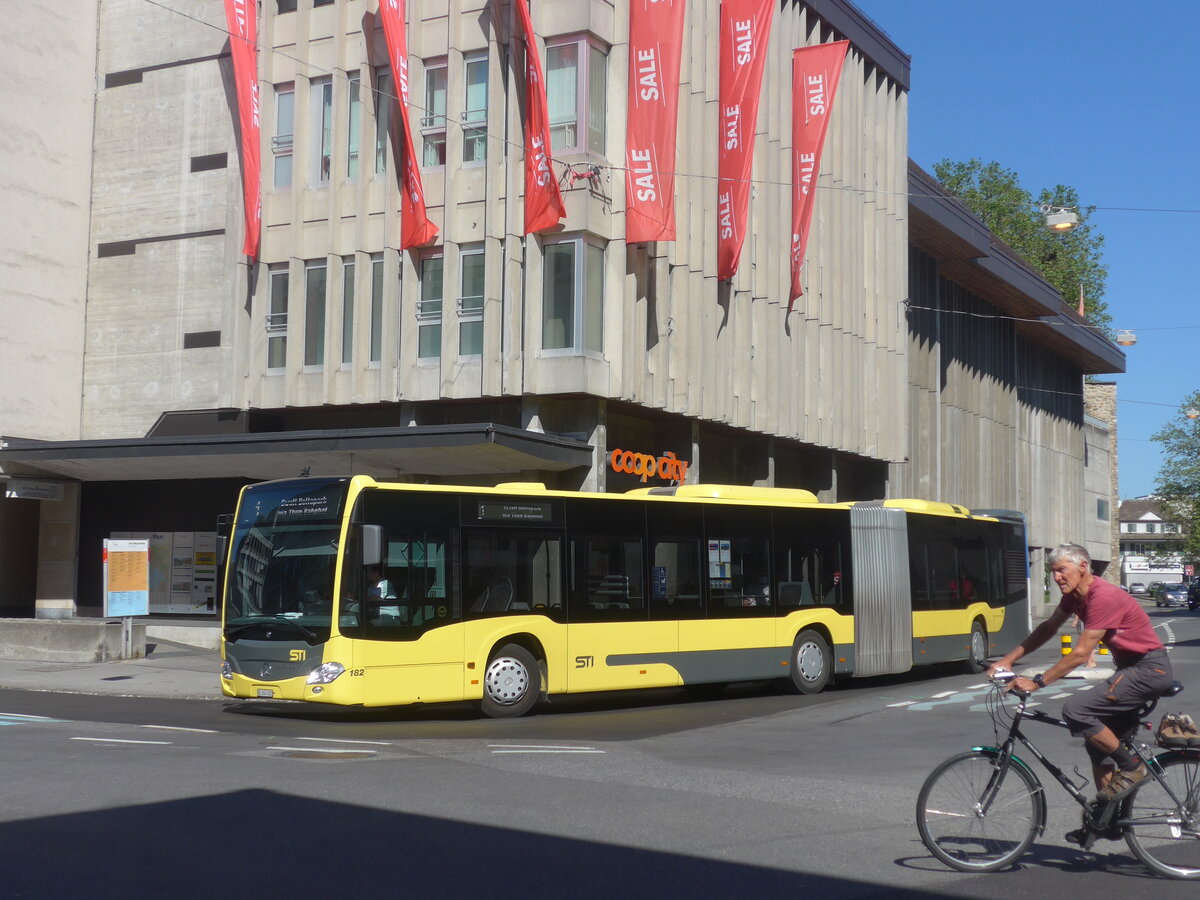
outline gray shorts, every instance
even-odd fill
[[[1149,652],[1131,664],[1120,668],[1101,686],[1093,690],[1075,694],[1064,703],[1061,716],[1068,724],[1072,735],[1087,738],[1099,733],[1105,726],[1122,739],[1139,725],[1137,711],[1146,701],[1156,699],[1169,687],[1173,679],[1171,665],[1165,650],[1160,649]]]

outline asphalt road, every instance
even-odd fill
[[[1061,840],[1079,816],[1071,800],[1045,777],[1051,811],[1049,828],[1017,870],[970,876],[949,871],[927,854],[913,827],[914,798],[935,763],[967,746],[993,741],[982,677],[941,670],[897,678],[853,680],[812,698],[782,695],[768,685],[737,685],[715,699],[696,699],[679,690],[556,701],[537,716],[513,721],[485,720],[466,707],[356,712],[204,701],[175,701],[0,691],[0,896],[65,898],[169,894],[174,897],[370,895],[465,897],[497,892],[525,897],[784,897],[1060,897],[1065,895],[1195,897],[1196,885],[1155,879],[1118,843],[1102,843],[1089,855]],[[1170,645],[1177,676],[1191,687],[1169,707],[1200,714],[1200,615],[1151,608],[1151,616]],[[1058,762],[1087,769],[1081,748],[1063,732],[1033,726],[1035,739]],[[1042,701],[1051,712],[1078,681]]]

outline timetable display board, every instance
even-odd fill
[[[104,616],[123,617],[149,614],[149,542],[145,540],[105,540],[103,552],[104,584]]]

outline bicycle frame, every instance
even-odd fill
[[[1018,740],[1027,749],[1083,809],[1087,829],[1098,836],[1112,827],[1128,824],[1128,820],[1120,819],[1114,822],[1120,803],[1093,804],[1088,796],[1021,731],[1021,721],[1029,720],[1063,728],[1070,728],[1065,721],[1037,710],[1026,710],[1026,697],[1021,697],[1005,739],[999,747],[976,747],[972,749],[997,753],[996,771],[980,799],[980,811],[986,814],[999,789],[1009,765],[1018,764],[1031,775],[1043,797],[1040,806],[1039,834],[1044,833],[1046,810],[1043,785],[1033,769],[1014,752]],[[1147,767],[1151,775],[1161,786],[1177,807],[1182,807],[1182,803],[1162,776],[1162,769],[1157,760],[1179,754],[1190,756],[1190,750],[1172,750],[1153,756],[1147,756],[1130,737],[1121,740]],[[1170,816],[1138,820],[1145,824],[1168,824]],[[1141,715],[1149,715],[1157,704],[1152,702]]]

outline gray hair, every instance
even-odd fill
[[[1053,566],[1063,560],[1077,564],[1084,563],[1090,567],[1091,561],[1090,555],[1087,549],[1079,544],[1071,543],[1064,543],[1059,545],[1051,551],[1048,557],[1049,566]]]

